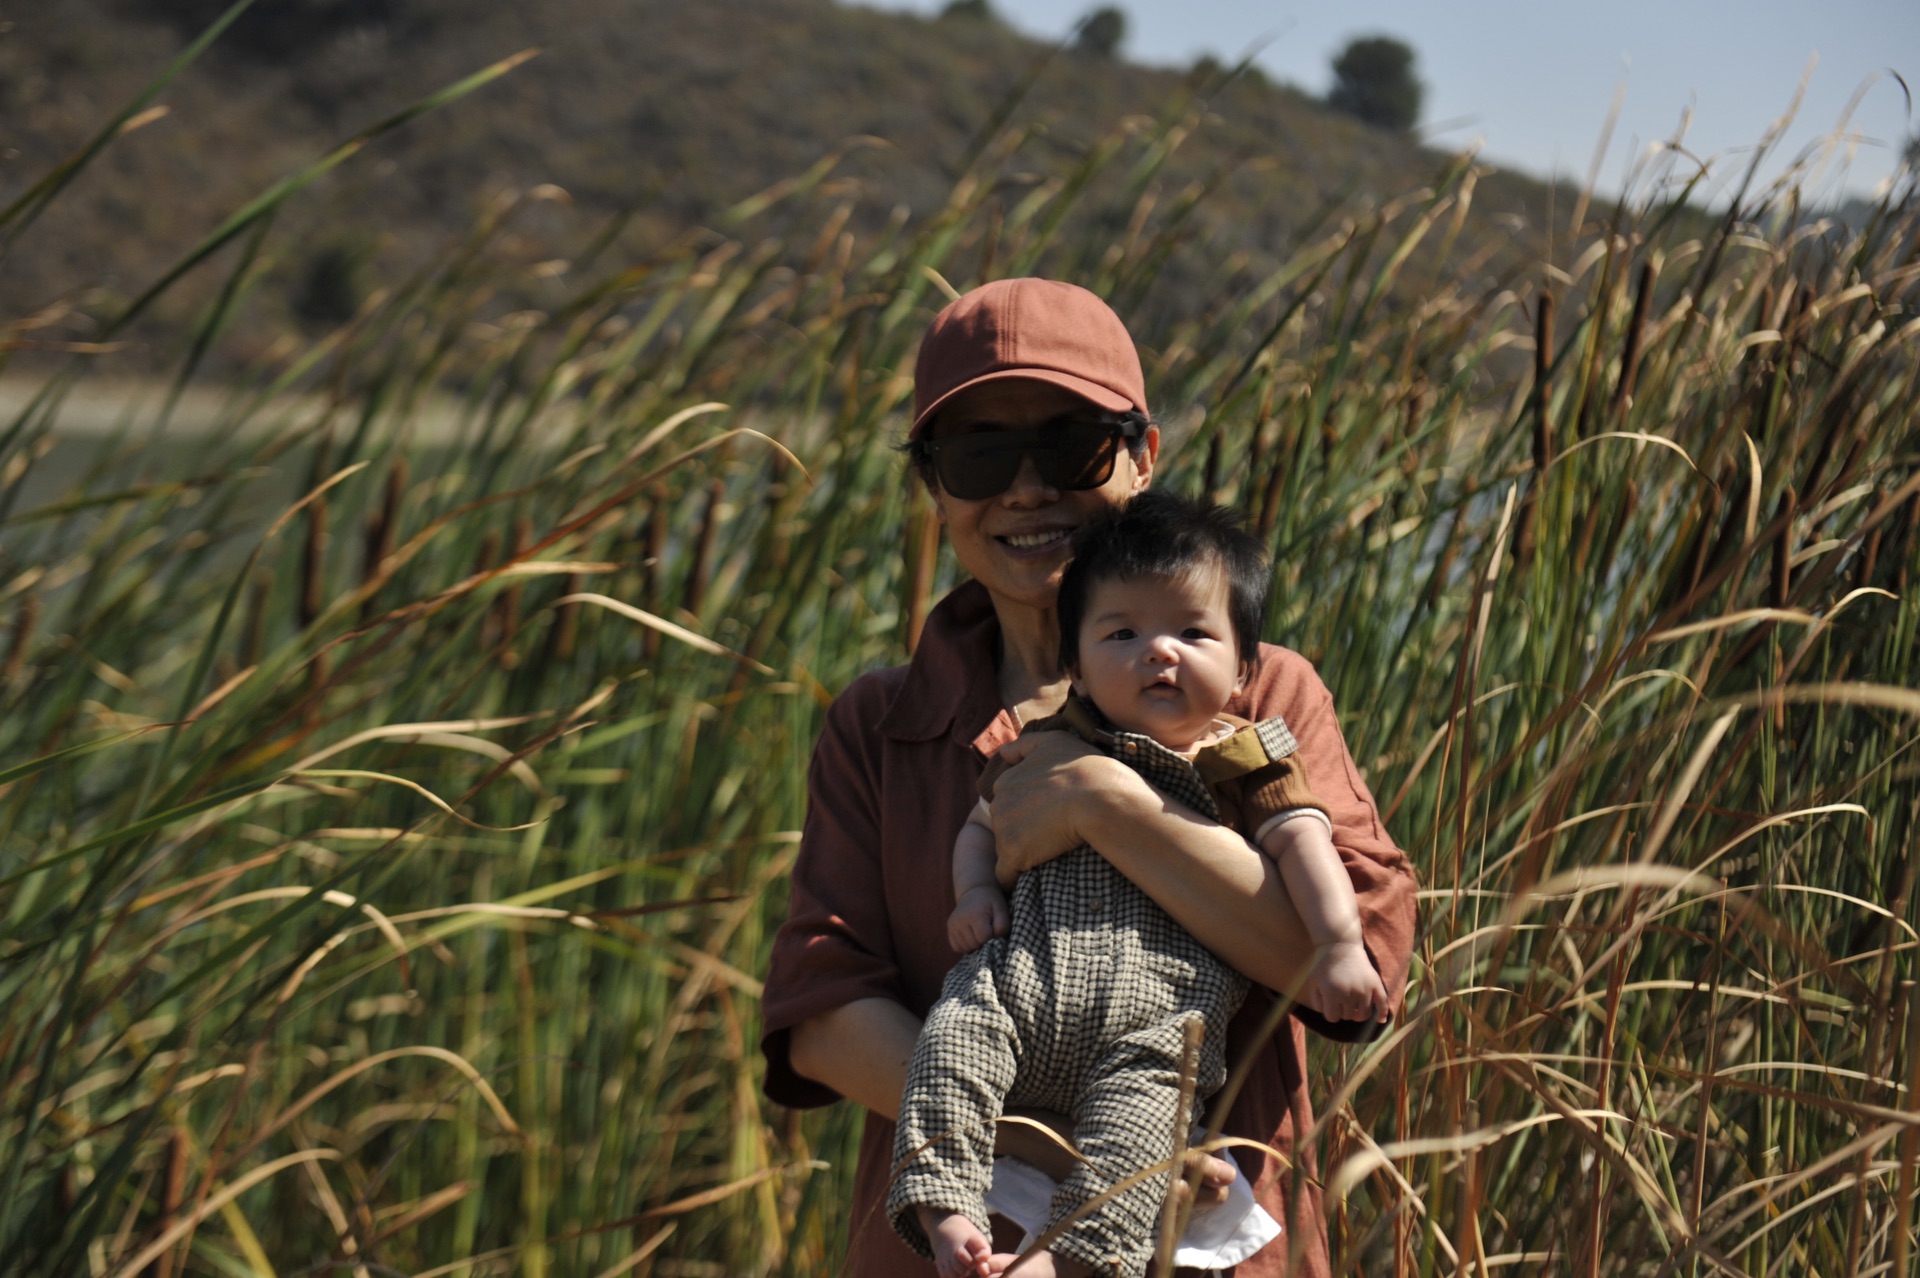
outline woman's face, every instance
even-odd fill
[[[997,496],[976,500],[952,497],[935,481],[931,488],[937,516],[945,527],[960,564],[999,601],[1050,610],[1056,603],[1062,574],[1071,557],[1071,534],[1101,511],[1120,506],[1149,484],[1159,444],[1158,429],[1148,428],[1143,452],[1136,458],[1124,442],[1118,444],[1112,473],[1104,486],[1083,490],[1062,490],[1043,481],[1031,459],[1023,457],[1012,484]],[[1016,378],[973,386],[944,405],[929,431],[934,439],[987,430],[1034,429],[1081,411],[1097,416],[1100,410],[1075,394],[1047,383]]]

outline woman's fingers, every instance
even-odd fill
[[[1042,732],[1028,735],[1002,748],[1002,756],[1019,760],[996,781],[992,812],[997,857],[996,876],[1001,883],[1009,886],[1020,873],[1085,843],[1076,821],[1092,803],[1102,802],[1102,781],[1114,779],[1105,769],[1114,769],[1133,778],[1131,770],[1101,755],[1069,732]]]

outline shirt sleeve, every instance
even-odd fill
[[[1305,809],[1326,812],[1326,806],[1315,793],[1309,781],[1305,762],[1296,753],[1271,762],[1249,774],[1241,781],[1246,827],[1256,843],[1266,828],[1282,815]]]
[[[1305,658],[1289,650],[1267,647],[1250,698],[1258,717],[1282,713],[1300,745],[1297,753],[1332,824],[1334,844],[1354,886],[1365,947],[1399,1013],[1410,964],[1415,931],[1416,884],[1411,864],[1386,832],[1372,796],[1353,761],[1342,734],[1330,692]],[[1295,1014],[1313,1030],[1340,1041],[1362,1041],[1378,1036],[1383,1027],[1378,1022],[1329,1022],[1310,1009],[1296,1008]]]
[[[766,1061],[765,1091],[773,1101],[795,1108],[817,1107],[841,1099],[831,1088],[795,1073],[790,1062],[790,1031],[798,1023],[858,1000],[876,997],[904,1002],[887,916],[881,857],[879,766],[882,741],[876,726],[885,705],[886,687],[872,674],[854,682],[831,706],[809,768],[807,813],[792,875],[788,916],[773,940],[762,1002],[762,1048]]]

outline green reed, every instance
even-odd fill
[[[806,763],[826,702],[859,671],[903,659],[927,603],[955,580],[895,452],[915,341],[948,289],[1028,271],[1079,279],[1131,313],[1172,443],[1165,480],[1247,508],[1277,553],[1273,637],[1310,655],[1331,688],[1357,762],[1421,875],[1423,927],[1406,1017],[1383,1042],[1318,1053],[1316,1149],[1340,1267],[1363,1273],[1909,1273],[1916,1146],[1913,956],[1920,528],[1915,202],[1905,187],[1860,231],[1799,218],[1790,181],[1709,217],[1670,203],[1671,184],[1555,231],[1561,254],[1526,281],[1491,282],[1458,248],[1480,170],[1464,156],[1389,205],[1332,209],[1274,271],[1183,313],[1153,291],[1167,262],[1228,274],[1180,232],[1198,194],[1162,201],[1156,177],[1205,104],[1185,101],[1025,188],[1000,182],[1030,126],[998,119],[942,210],[859,233],[827,162],[664,248],[581,227],[578,245],[528,242],[515,226],[550,190],[501,199],[466,237],[305,353],[262,371],[192,434],[165,429],[199,358],[244,308],[298,174],[217,230],[189,267],[239,246],[182,367],[69,492],[33,486],[66,401],[99,359],[83,355],[0,435],[0,909],[0,1246],[18,1273],[828,1274],[843,1242],[858,1114],[782,1112],[760,1098],[756,998],[803,812]]]

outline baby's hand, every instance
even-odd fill
[[[962,895],[949,918],[947,927],[950,945],[958,953],[970,952],[985,944],[991,937],[1006,935],[1009,927],[1009,912],[1005,895],[995,885],[983,884],[970,889]]]
[[[1302,995],[1302,1002],[1333,1021],[1388,1020],[1390,1001],[1379,976],[1359,942],[1335,942],[1326,948]]]

